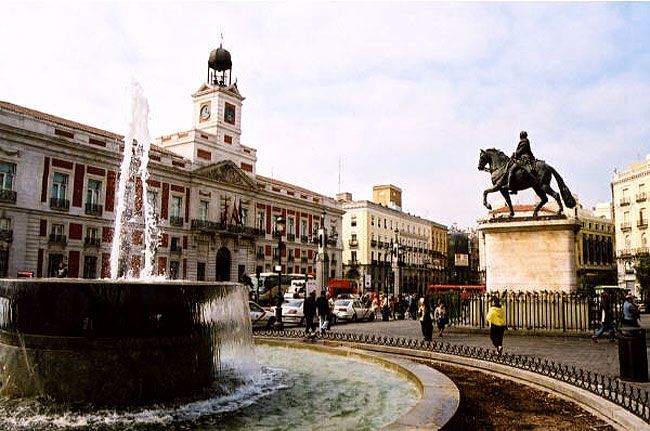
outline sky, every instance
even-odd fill
[[[391,183],[403,189],[403,210],[449,226],[472,227],[488,212],[482,205],[482,191],[491,185],[488,173],[477,171],[480,149],[496,147],[511,155],[517,146],[520,130],[527,130],[534,155],[554,166],[585,208],[611,199],[610,183],[615,169],[621,170],[650,153],[650,3],[577,3],[305,2],[0,2],[0,99],[118,133],[126,134],[125,90],[134,78],[142,85],[150,106],[150,131],[154,137],[192,128],[192,95],[206,79],[208,54],[221,43],[230,51],[239,90],[246,97],[242,114],[242,144],[257,148],[257,173],[292,183],[331,197],[340,192],[352,192],[354,200],[372,199],[372,185]],[[534,203],[532,192],[518,193],[516,203]],[[495,205],[499,200],[496,193],[489,198]]]

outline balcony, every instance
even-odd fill
[[[379,248],[383,248],[384,246],[384,245],[383,241],[378,241],[377,245],[378,245]]]
[[[0,230],[0,241],[11,242],[13,241],[13,231],[11,230]]]
[[[377,245],[377,240],[371,240],[371,247],[376,247]]]
[[[101,243],[101,239],[96,237],[85,237],[84,240],[84,246],[89,247],[96,247],[96,248],[100,247]]]
[[[263,260],[265,257],[265,256],[264,252],[259,252],[259,250],[256,254],[256,258],[259,259]]]
[[[287,258],[288,263],[289,262],[293,262],[295,261],[295,257],[293,255],[289,255]]]
[[[359,265],[359,261],[357,260],[348,260],[347,263],[348,266],[357,266]]]
[[[170,246],[170,252],[173,253],[179,254],[182,253],[183,249],[183,248],[180,244],[176,244],[172,243]]]
[[[103,206],[98,204],[89,203],[85,203],[85,214],[95,216],[101,216],[103,212]]]
[[[65,199],[57,198],[50,198],[50,208],[54,210],[61,211],[68,211],[69,209],[69,200]]]
[[[638,220],[637,223],[637,228],[640,229],[647,229],[648,225],[648,221],[646,220]]]
[[[309,239],[307,235],[302,235],[301,238],[301,242],[304,243],[308,243],[309,241]]]
[[[625,206],[630,205],[630,198],[628,197],[622,197],[619,201],[619,206]]]
[[[641,202],[646,201],[647,197],[647,195],[645,192],[641,192],[641,193],[636,194],[636,202]]]
[[[294,233],[288,233],[287,236],[287,241],[295,241],[295,237],[296,238]]]
[[[329,246],[336,247],[337,245],[337,239],[333,238],[328,238],[327,243]]]
[[[177,216],[170,216],[169,219],[169,224],[172,226],[182,227],[184,222],[183,217]]]
[[[49,235],[49,244],[58,245],[66,245],[67,243],[67,238],[65,235],[57,234],[53,233]]]
[[[1,190],[0,191],[0,202],[7,203],[15,203],[17,194],[15,191],[3,189]]]
[[[215,222],[199,219],[191,219],[191,229],[197,231],[209,233],[217,233],[227,235],[232,235],[234,236],[239,235],[247,237],[265,237],[265,231],[260,229],[246,226]]]
[[[622,224],[621,222],[620,228],[622,232],[627,232],[631,231],[631,223],[627,222],[623,222]]]
[[[357,248],[359,244],[358,245],[358,240],[354,239],[350,239],[349,242],[350,249],[351,248]]]
[[[301,263],[308,263],[308,258],[306,257],[301,257]]]

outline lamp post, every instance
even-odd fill
[[[396,227],[395,232],[395,239],[394,243],[391,239],[391,265],[394,257],[395,265],[395,276],[393,277],[392,290],[393,294],[397,293],[401,293],[400,265],[402,264],[401,259],[401,254],[404,252],[402,251],[399,236],[399,231]]]
[[[275,269],[278,274],[278,294],[276,300],[275,314],[276,318],[274,325],[274,329],[281,330],[283,329],[282,314],[283,295],[282,288],[282,265],[281,252],[284,245],[282,238],[286,225],[286,221],[282,216],[278,216],[275,225],[275,235],[278,239],[278,264]]]
[[[384,288],[384,302],[381,308],[382,317],[382,321],[389,321],[390,312],[389,299],[388,293],[391,282],[390,280],[392,273],[389,269],[388,260],[389,256],[389,252],[387,251],[384,256],[384,269],[385,273]],[[392,266],[392,257],[393,241],[392,238],[389,247],[391,259],[390,261]]]

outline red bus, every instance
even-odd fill
[[[429,285],[427,290],[429,294],[440,294],[452,292],[460,292],[463,300],[472,295],[483,294],[486,289],[486,285]]]

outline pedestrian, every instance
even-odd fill
[[[431,316],[431,312],[430,308],[429,303],[423,296],[419,301],[419,305],[417,315],[421,325],[421,329],[423,337],[425,341],[432,341],[432,334],[433,330]]]
[[[311,334],[315,334],[316,330],[314,319],[316,315],[316,295],[313,289],[305,300],[303,306],[303,311],[305,319],[305,324],[306,326],[305,333],[308,337]]]
[[[639,308],[634,303],[634,297],[631,293],[627,293],[625,301],[623,307],[623,317],[621,323],[623,326],[639,327],[638,319],[640,318]]]
[[[502,355],[503,345],[503,337],[504,333],[507,328],[505,316],[505,312],[502,307],[499,298],[495,296],[491,301],[491,306],[485,319],[490,323],[490,338],[496,350],[498,355]]]
[[[375,319],[378,319],[380,315],[381,311],[379,296],[377,295],[376,294],[373,298],[372,302],[372,306],[374,313]]]
[[[442,337],[445,327],[448,322],[448,316],[446,308],[444,302],[440,301],[434,312],[434,320],[436,323],[438,330],[438,337]]]
[[[58,265],[58,267],[56,271],[56,277],[59,278],[63,278],[67,277],[68,270],[67,267],[63,261],[60,261]]]
[[[606,330],[608,333],[608,339],[610,343],[615,343],[615,332],[613,322],[613,316],[611,300],[609,293],[608,294],[605,290],[601,295],[599,311],[601,321],[598,330],[593,334],[592,339],[593,343],[597,343],[599,338],[600,338]]]
[[[324,334],[328,328],[328,321],[330,310],[330,306],[328,301],[325,295],[325,291],[321,291],[320,296],[316,300],[316,309],[319,319],[319,331]]]

